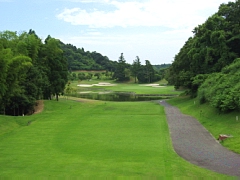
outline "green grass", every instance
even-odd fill
[[[222,141],[222,145],[226,147],[235,152],[240,153],[240,112],[239,111],[235,111],[227,114],[219,113],[216,109],[212,107],[207,104],[204,104],[200,105],[197,101],[196,99],[191,99],[187,97],[178,97],[180,98],[175,98],[167,101],[169,102],[169,103],[178,107],[184,114],[188,114],[194,117],[199,120],[200,123],[217,139],[220,133],[221,134],[229,134],[233,136],[234,137],[226,139],[223,143]],[[239,119],[237,122],[236,120],[236,115],[237,117],[238,115]]]
[[[121,83],[123,84],[118,84],[115,86],[104,87],[105,89],[115,91],[122,91],[133,92],[137,94],[180,94],[180,92],[179,91],[175,91],[173,86],[158,87],[144,86],[144,84],[125,84]]]
[[[117,83],[113,81],[105,81],[93,80],[91,81],[80,81],[82,82],[75,81],[71,82],[71,86],[78,89],[78,90],[85,91],[83,90],[90,91],[88,90],[95,91],[97,90],[95,89],[104,89],[114,91],[135,92],[133,93],[140,94],[175,94],[177,95],[183,92],[181,91],[176,91],[174,88],[174,86],[154,87],[149,86],[145,86],[145,84],[126,83]],[[97,84],[100,82],[107,82],[117,85],[115,86],[94,86],[89,88],[77,87],[78,83],[79,84]],[[155,83],[161,85],[161,82]]]
[[[176,154],[172,147],[163,107],[157,104],[149,102],[107,102],[95,101],[85,102],[67,101],[61,99],[60,102],[52,101],[45,101],[45,107],[44,112],[32,116],[16,117],[12,117],[0,116],[1,130],[4,131],[0,137],[0,178],[7,177],[23,178],[44,177],[61,177],[65,178],[78,177],[110,177],[128,178],[132,177],[158,179],[162,177],[170,178],[177,177],[207,177],[222,178],[227,176],[215,173],[188,163]],[[26,126],[27,121],[32,121],[31,125]]]

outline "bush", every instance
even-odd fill
[[[238,109],[240,108],[240,91],[239,93],[240,85],[239,79],[240,77],[240,72],[236,70],[238,70],[240,66],[240,59],[236,59],[232,64],[224,68],[221,73],[216,73],[210,74],[206,80],[202,84],[198,90],[198,99],[201,104],[207,102],[209,102],[212,106],[216,108],[222,112],[226,112]]]

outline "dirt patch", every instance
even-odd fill
[[[44,104],[43,100],[39,100],[38,99],[37,104],[38,105],[34,106],[34,114],[41,113],[42,112],[44,108]]]

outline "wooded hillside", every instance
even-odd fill
[[[167,74],[167,79],[169,83],[175,85],[176,88],[182,87],[187,89],[189,94],[193,97],[198,97],[201,103],[209,102],[212,105],[222,111],[226,111],[238,109],[240,108],[239,95],[240,88],[239,79],[239,74],[237,70],[239,66],[240,46],[240,1],[238,0],[235,2],[230,2],[226,4],[221,4],[218,11],[210,17],[202,24],[194,28],[193,32],[193,36],[189,38],[174,59],[174,61]]]

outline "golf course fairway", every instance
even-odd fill
[[[193,165],[179,157],[173,150],[163,107],[156,103],[152,102],[127,102],[77,101],[61,99],[59,102],[55,101],[44,101],[44,111],[30,116],[18,117],[0,116],[0,177],[18,177],[22,178],[45,177],[51,178],[61,177],[65,178],[78,177],[121,177],[154,178],[169,177],[167,178],[182,177],[208,177],[221,178],[227,176],[210,171]]]

